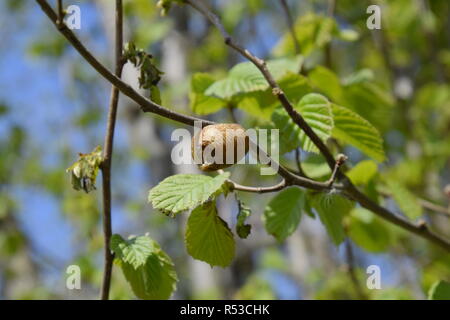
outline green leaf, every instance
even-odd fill
[[[339,245],[345,238],[345,232],[342,223],[343,217],[349,213],[354,206],[353,202],[336,193],[332,193],[326,194],[320,193],[313,196],[311,205],[315,208],[323,225],[324,225],[334,244]]]
[[[450,283],[442,280],[434,283],[430,289],[428,293],[428,299],[431,300],[450,300]]]
[[[323,96],[319,94],[311,93],[304,96],[295,107],[295,110],[300,113],[305,120],[311,127],[316,134],[325,142],[330,137],[333,126],[333,120],[329,101]],[[280,107],[276,109],[272,116],[272,121],[279,130],[280,128],[280,140],[281,144],[280,149],[281,154],[291,151],[299,147],[308,152],[318,152],[317,148],[301,129],[295,124],[284,109]]]
[[[372,178],[377,174],[378,169],[377,165],[374,161],[370,160],[363,160],[350,170],[347,173],[348,178],[356,185],[367,185]]]
[[[145,236],[137,237],[133,237],[126,241],[120,235],[116,234],[111,237],[111,246],[112,250],[116,253],[117,258],[124,262],[132,265],[136,269],[141,266],[145,264],[148,257],[152,254],[155,249],[153,246],[154,241],[149,238]]]
[[[331,41],[333,34],[335,34],[338,29],[334,20],[328,17],[318,15],[310,13],[298,18],[294,26],[297,40],[302,54],[307,55],[313,51],[322,48]],[[283,56],[294,53],[294,43],[291,34],[287,33],[276,46],[273,53],[277,56]]]
[[[188,253],[194,258],[206,262],[212,266],[218,266],[225,267],[231,264],[235,254],[235,243],[233,235],[225,221],[221,219],[218,215],[215,202],[213,201],[200,206],[193,210],[187,222],[187,227],[185,236],[185,240]]]
[[[147,53],[142,49],[137,49],[134,43],[126,43],[124,50],[124,58],[128,61],[132,63],[135,67],[139,69],[139,77],[138,79],[140,88],[146,89],[150,90],[150,99],[156,103],[160,103],[160,96],[159,89],[156,87],[161,79],[161,76],[165,73],[158,69],[153,61],[153,56]]]
[[[162,210],[165,214],[174,215],[180,212],[194,208],[204,203],[210,199],[225,191],[226,183],[230,173],[226,172],[215,177],[193,174],[182,174],[171,176],[160,182],[157,186],[150,190],[148,199],[152,204],[154,208]]]
[[[205,115],[210,114],[216,112],[226,106],[226,102],[218,98],[205,95],[205,90],[215,82],[214,78],[210,75],[206,73],[196,73],[192,76],[191,83],[191,89],[189,94],[190,102],[190,106],[194,113],[201,115]]]
[[[267,89],[263,91],[257,91],[244,93],[234,98],[238,107],[246,112],[251,116],[260,118],[266,120],[270,120],[272,113],[279,104],[279,100],[274,96],[271,89]],[[306,94],[311,92],[311,88],[306,77],[292,72],[288,72],[278,80],[278,84],[286,95],[292,102],[296,102]]]
[[[95,189],[95,183],[99,168],[99,167],[103,160],[102,154],[102,150],[100,146],[97,146],[91,153],[85,154],[79,154],[79,159],[70,167],[65,171],[71,173],[71,180],[72,186],[75,190],[79,190],[83,189],[87,193]]]
[[[237,217],[236,232],[240,238],[244,239],[247,238],[251,231],[251,226],[250,224],[246,224],[246,219],[251,215],[251,211],[249,207],[245,206],[242,202],[239,201],[239,211]]]
[[[363,118],[349,109],[333,104],[332,105],[332,110],[334,118],[334,127],[332,133],[333,137],[334,137],[341,141],[352,145],[374,159],[380,162],[384,161],[385,157],[383,146],[383,141],[377,129],[371,125],[368,121]]]
[[[349,217],[348,232],[350,238],[359,246],[369,252],[379,253],[380,252],[386,251],[392,242],[392,236],[389,230],[383,222],[371,212],[363,208],[357,208],[352,210]]]
[[[265,78],[256,66],[250,62],[244,62],[236,65],[231,69],[227,77],[212,84],[205,92],[206,95],[228,100],[232,97],[238,94],[256,91],[261,91],[267,89],[269,86]],[[267,66],[276,80],[280,78],[289,71],[296,72],[299,70],[302,59],[300,56],[293,58],[285,58],[268,61]]]
[[[277,194],[269,203],[265,209],[263,219],[267,232],[275,237],[278,241],[283,241],[296,230],[300,221],[302,212],[305,205],[305,194],[303,190],[293,187],[284,190]]]
[[[314,87],[324,93],[327,97],[333,101],[337,102],[341,102],[343,98],[343,92],[340,80],[336,74],[332,71],[322,66],[318,66],[309,73],[308,77]]]
[[[422,207],[419,202],[416,196],[412,194],[409,190],[396,180],[388,180],[387,185],[390,193],[391,193],[393,198],[399,207],[403,214],[412,220],[419,218],[423,214]]]
[[[120,235],[116,234],[111,237],[111,250],[115,253],[116,261],[121,267],[125,277],[130,284],[133,291],[138,298],[149,300],[154,299],[168,299],[176,288],[177,276],[172,262],[169,256],[160,248],[159,244],[147,236],[131,237],[125,241]]]

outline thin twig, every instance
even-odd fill
[[[304,177],[307,178],[309,178],[308,177],[304,171],[302,165],[301,161],[301,157],[300,148],[296,148],[295,151],[295,160],[297,168],[299,175]]]
[[[446,208],[446,207],[435,204],[427,200],[423,199],[419,199],[418,198],[419,202],[423,208],[430,210],[434,212],[442,214],[448,217],[450,217],[450,208]]]
[[[287,20],[288,27],[294,44],[295,54],[301,54],[299,42],[297,38],[293,19],[292,15],[286,0],[279,0],[282,7]]]
[[[268,193],[278,191],[284,189],[287,185],[286,181],[284,180],[283,180],[279,183],[273,186],[267,187],[251,187],[238,184],[235,182],[231,180],[228,181],[233,184],[232,185],[232,189],[235,190],[247,192],[258,193]]]
[[[57,8],[58,18],[56,24],[61,27],[63,24],[64,12],[62,0],[58,0],[57,3]]]
[[[340,168],[345,162],[348,159],[347,156],[343,155],[344,154],[339,154],[337,157],[335,165],[330,178],[327,182],[330,187],[332,187],[335,181],[338,174]]]
[[[450,217],[450,208],[447,208],[443,206],[436,204],[425,199],[419,198],[417,198],[419,203],[423,208],[431,211],[437,213]],[[392,197],[392,194],[384,190],[378,189],[376,190],[384,197]]]
[[[104,158],[101,166],[103,182],[103,220],[104,242],[104,269],[103,278],[100,296],[102,300],[108,300],[110,288],[113,261],[114,257],[110,247],[110,241],[112,234],[111,211],[111,170],[114,136],[119,98],[119,91],[117,87],[113,86],[111,90],[111,94],[110,101],[104,147]],[[122,56],[123,44],[123,13],[122,0],[116,0],[115,17],[115,75],[120,79],[124,63]]]

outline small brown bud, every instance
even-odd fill
[[[247,153],[249,149],[249,139],[245,132],[244,128],[238,124],[216,124],[204,127],[197,135],[193,137],[191,146],[193,159],[198,164],[200,169],[204,171],[214,171],[232,166],[242,159]]]

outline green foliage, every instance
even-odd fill
[[[312,93],[304,96],[295,107],[295,109],[305,120],[312,128],[317,135],[325,142],[330,137],[333,126],[333,120],[330,103],[324,96]],[[280,131],[280,139],[281,143],[280,152],[282,154],[293,150],[299,147],[308,152],[318,152],[317,148],[314,144],[298,126],[293,121],[284,109],[280,107],[272,114],[272,120],[275,125]]]
[[[416,196],[414,195],[405,187],[399,182],[391,179],[387,181],[387,184],[389,191],[399,207],[406,216],[411,219],[414,220],[420,217],[423,213],[422,208]]]
[[[297,19],[294,27],[297,38],[302,54],[306,55],[312,52],[313,50],[322,48],[331,41],[333,34],[337,31],[335,21],[331,18],[309,13]],[[276,46],[274,51],[275,55],[279,56],[294,52],[294,43],[290,34],[286,34]]]
[[[139,84],[140,88],[146,89],[150,90],[150,99],[155,102],[159,104],[161,103],[160,94],[159,90],[157,86],[161,78],[164,73],[157,68],[152,60],[153,56],[147,53],[141,49],[137,49],[134,43],[126,43],[124,50],[124,58],[132,63],[135,67],[139,69],[140,73],[139,78]]]
[[[254,117],[264,120],[270,120],[272,113],[279,104],[278,99],[273,94],[271,89],[265,89],[267,90],[250,92],[241,94],[234,98],[238,107]],[[307,78],[300,74],[289,71],[282,77],[278,81],[279,86],[288,97],[293,101],[297,101],[306,94],[311,92],[311,88],[307,79]]]
[[[378,131],[366,120],[352,111],[346,108],[333,104],[332,108],[334,119],[333,137],[350,144],[356,147],[369,156],[380,162],[384,161],[385,157],[383,146],[383,141]]]
[[[98,145],[91,153],[85,154],[79,154],[79,159],[70,167],[66,171],[71,174],[71,180],[72,186],[75,190],[79,190],[83,189],[87,193],[95,189],[95,183],[99,168],[99,167],[103,160],[102,155],[102,149]]]
[[[237,216],[236,231],[237,234],[240,238],[245,239],[247,238],[251,231],[251,226],[250,224],[246,224],[246,220],[248,219],[251,214],[251,212],[250,208],[246,206],[240,201],[239,202],[239,211]]]
[[[428,293],[428,299],[431,300],[450,300],[450,283],[445,281],[440,280],[433,284]]]
[[[180,212],[194,208],[214,198],[221,193],[227,190],[227,186],[226,181],[229,177],[229,173],[224,173],[215,177],[193,174],[182,174],[171,176],[162,181],[155,187],[150,190],[148,199],[152,204],[154,208],[159,209],[165,214],[173,216]]]
[[[380,253],[386,251],[392,243],[392,236],[390,231],[384,222],[369,211],[363,208],[354,208],[348,217],[348,236],[359,246],[369,252]]]
[[[176,288],[177,276],[172,262],[169,256],[160,248],[159,244],[147,236],[131,237],[125,241],[120,235],[114,234],[111,239],[111,247],[115,255],[117,263],[121,266],[124,276],[130,284],[133,291],[138,298],[149,300],[158,299],[168,299]]]
[[[376,175],[378,171],[377,165],[374,161],[370,160],[363,160],[347,172],[347,177],[351,180],[353,184],[358,185],[367,185]]]
[[[302,212],[304,209],[306,199],[304,191],[296,187],[292,187],[279,192],[268,204],[265,209],[263,218],[267,232],[275,237],[279,241],[283,241],[296,230],[300,221]]]
[[[205,92],[206,95],[215,97],[227,100],[234,96],[239,94],[257,91],[262,91],[268,88],[269,86],[266,80],[258,68],[252,62],[244,62],[236,65],[229,71],[228,76],[224,79],[214,82]],[[267,67],[273,75],[275,79],[278,79],[290,71],[294,72],[299,69],[302,58],[299,56],[295,58],[285,58],[267,61]]]
[[[248,279],[244,286],[239,289],[236,293],[234,298],[238,300],[272,300],[277,299],[273,289],[268,281],[258,274],[252,274]]]
[[[189,217],[185,236],[185,240],[188,253],[194,258],[209,263],[211,267],[216,266],[226,267],[231,264],[235,254],[235,242],[233,235],[226,222],[219,217],[217,212],[215,200],[198,207],[192,211]]]
[[[227,102],[221,99],[211,96],[205,95],[206,89],[213,84],[215,80],[212,76],[207,73],[197,73],[192,76],[191,83],[191,89],[189,95],[190,101],[190,105],[193,112],[200,115],[204,115],[216,112],[217,111],[226,106]]]
[[[328,194],[320,193],[313,196],[311,204],[317,212],[322,223],[325,227],[334,244],[338,245],[344,241],[345,237],[345,233],[342,222],[344,217],[350,212],[354,205],[353,202],[336,193],[330,193]]]

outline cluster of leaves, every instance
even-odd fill
[[[235,254],[235,243],[233,235],[226,222],[220,218],[217,211],[215,199],[221,194],[226,194],[230,191],[227,181],[230,173],[224,173],[214,177],[192,174],[181,174],[169,177],[164,180],[151,190],[149,194],[149,200],[155,208],[159,209],[164,213],[173,217],[183,211],[192,210],[187,225],[185,236],[185,241],[188,253],[195,258],[206,262],[213,266],[220,266],[224,267],[230,264]]]
[[[71,179],[72,187],[76,190],[83,190],[87,193],[95,189],[95,183],[98,172],[103,159],[102,154],[102,150],[100,146],[97,146],[91,153],[85,154],[80,153],[79,158],[73,165],[66,170],[68,172],[71,174]]]
[[[157,86],[161,78],[164,73],[157,68],[152,60],[153,56],[141,49],[137,49],[134,43],[126,43],[124,50],[124,59],[130,61],[134,66],[138,68],[140,72],[139,77],[139,85],[141,88],[150,90],[150,99],[155,102],[159,104],[161,103],[160,93]]]
[[[200,114],[210,114],[230,105],[236,106],[253,114],[261,117],[261,121],[267,127],[280,129],[280,153],[284,154],[300,147],[305,151],[318,153],[318,149],[305,134],[293,121],[271,92],[266,81],[257,68],[250,61],[238,64],[231,69],[226,78],[217,80],[208,74],[198,73],[193,75],[191,85],[191,106],[193,111]],[[318,72],[325,72],[334,75],[331,71],[322,67],[314,69],[311,73],[312,80],[298,73],[302,57],[269,60],[267,65],[282,89],[295,105],[295,110],[300,113],[320,138],[325,141],[331,137],[348,144],[352,145],[376,160],[381,162],[385,159],[383,141],[379,132],[371,123],[349,108],[333,103],[325,96],[314,92],[315,88],[314,83],[319,83],[318,88],[327,88],[329,84],[328,80],[317,76]],[[335,94],[330,92],[329,96],[334,98]]]

